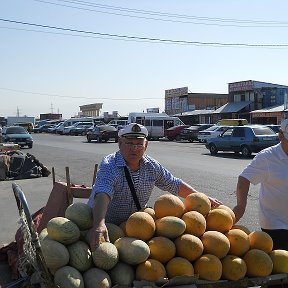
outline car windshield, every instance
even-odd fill
[[[7,127],[6,134],[27,134],[27,131],[22,127],[9,127],[8,129]]]
[[[253,130],[256,136],[257,134],[257,136],[264,135],[275,135],[275,133],[271,128],[267,127],[254,127]]]
[[[116,131],[117,129],[115,127],[111,126],[99,126],[100,130],[103,131]]]
[[[221,126],[215,126],[217,125],[213,126],[212,126],[204,130],[207,131],[213,131],[219,128]]]

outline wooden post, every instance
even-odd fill
[[[56,181],[55,178],[55,170],[53,166],[52,168],[52,173],[53,185],[54,185]]]
[[[73,203],[73,197],[71,189],[70,175],[69,171],[69,167],[65,167],[66,173],[67,190],[68,195],[67,195],[68,197],[68,201],[69,205]]]

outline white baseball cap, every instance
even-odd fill
[[[288,140],[288,119],[284,119],[281,124],[281,127],[280,128],[285,138]]]
[[[119,137],[132,138],[146,138],[148,135],[148,131],[146,127],[137,123],[132,123],[128,125],[127,125],[123,128],[119,130],[118,135]]]

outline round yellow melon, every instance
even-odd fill
[[[91,268],[83,274],[84,284],[85,284],[85,288],[93,288],[97,287],[102,288],[108,288],[112,287],[112,284],[111,279],[108,273],[105,271],[101,269],[94,267],[92,268]],[[64,285],[63,288],[65,287],[66,288]]]
[[[222,264],[222,279],[236,281],[244,278],[246,274],[247,270],[247,267],[245,261],[241,258],[237,256],[233,255],[227,255],[221,260]]]
[[[233,224],[234,224],[236,219],[234,211],[229,207],[225,205],[222,204],[218,206],[217,209],[223,209],[227,211],[231,216],[233,220]]]
[[[230,243],[227,237],[222,233],[218,231],[206,231],[200,238],[203,244],[204,248],[204,253],[208,254],[212,254],[216,256],[220,259],[224,257],[228,254],[230,247]]]
[[[133,285],[132,284],[135,278],[135,272],[133,267],[132,266],[122,262],[118,262],[109,272],[110,277],[113,285],[117,285],[127,287],[133,287]]]
[[[181,217],[184,213],[184,205],[181,199],[176,196],[172,194],[164,194],[157,198],[154,204],[154,209],[156,218],[161,218],[166,216],[170,216]]]
[[[206,230],[213,230],[218,231],[224,233],[228,231],[232,228],[233,224],[233,220],[232,217],[229,212],[223,209],[219,209],[217,208],[212,210],[207,214],[206,219]]]
[[[248,236],[251,232],[246,226],[238,224],[234,224],[230,230],[235,229],[239,229],[243,231],[244,231]]]
[[[118,251],[115,245],[109,242],[103,242],[98,246],[92,254],[93,260],[94,263],[96,267],[100,269],[107,270],[112,269],[117,263],[119,259],[119,256]]]
[[[184,200],[185,211],[187,212],[190,211],[197,211],[203,215],[206,216],[211,209],[211,203],[208,196],[205,194],[201,192],[196,192],[198,193],[192,193],[187,196]]]
[[[150,250],[148,244],[143,241],[139,239],[128,237],[123,237],[118,239],[117,239],[114,244],[116,247],[118,251],[120,259],[123,262],[132,265],[136,265],[143,262],[147,260],[150,254]]]
[[[126,234],[128,237],[132,237],[137,238],[141,240],[146,241],[150,240],[153,236],[155,232],[155,224],[154,220],[152,216],[145,212],[135,212],[127,219],[125,228],[126,230]]]
[[[197,211],[188,211],[182,216],[182,220],[185,222],[186,226],[186,228],[185,233],[194,235],[199,237],[200,236],[205,232],[206,228],[206,220],[204,216],[200,213]]]
[[[153,281],[153,282],[157,281],[166,277],[166,272],[165,268],[162,263],[154,259],[149,259],[144,262],[138,265],[136,269],[136,279],[139,280]]]
[[[77,242],[67,246],[70,258],[69,261],[69,265],[75,268],[79,271],[82,272],[86,271],[90,268],[91,268],[93,260],[92,259],[92,254],[89,247],[85,242],[81,241],[77,241]]]
[[[250,248],[250,244],[249,237],[243,230],[237,229],[232,229],[225,233],[225,236],[229,239],[230,245],[229,255],[230,254],[240,256],[244,255]]]
[[[210,254],[204,254],[194,262],[194,273],[199,275],[200,279],[212,281],[216,281],[220,280],[222,273],[222,264],[218,257],[214,255]]]
[[[287,250],[277,249],[275,250],[271,250],[273,251],[269,252],[269,255],[273,263],[273,274],[282,273],[288,273],[288,252]]]
[[[81,274],[78,270],[73,267],[69,266],[64,266],[56,271],[54,275],[54,283],[57,287],[74,288],[84,288],[84,282],[83,278]]]
[[[112,223],[105,223],[107,228],[110,242],[113,243],[118,239],[125,236],[125,234],[121,227],[118,226]]]
[[[243,256],[243,260],[245,261],[247,268],[247,275],[253,277],[265,277],[271,274],[273,269],[273,263],[270,257],[267,253],[262,250],[256,249],[251,249]]]
[[[203,248],[203,244],[200,239],[196,236],[189,234],[184,234],[177,238],[176,238],[174,242],[176,247],[176,255],[180,257],[185,258],[191,262],[195,260],[201,256],[203,252],[204,246]]]
[[[168,278],[170,279],[177,276],[193,276],[194,274],[194,269],[192,263],[186,259],[181,257],[176,257],[174,258],[173,258],[167,263],[165,267]]]
[[[267,253],[271,252],[273,248],[273,240],[269,234],[263,231],[253,231],[249,234],[249,238],[250,244],[251,249],[258,249],[262,250]]]
[[[165,263],[167,262],[175,256],[176,252],[176,247],[173,241],[172,241],[168,238],[160,236],[156,237],[154,237],[147,243],[149,247],[150,251],[150,255],[149,258],[157,260],[161,262],[161,263]]]
[[[143,208],[139,211],[142,211],[149,214],[149,215],[153,217],[154,221],[156,218],[156,217],[154,209],[150,207],[147,207]]]
[[[166,238],[172,239],[176,238],[182,234],[183,234],[186,228],[186,225],[184,221],[180,218],[173,216],[165,216],[165,217],[158,219],[155,221],[156,227],[156,235],[159,236],[168,237]]]

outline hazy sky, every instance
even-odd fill
[[[118,111],[123,116],[133,111],[143,111],[147,108],[158,107],[163,111],[165,90],[175,88],[188,86],[190,92],[228,93],[228,82],[252,80],[288,85],[287,71],[288,63],[288,21],[287,17],[288,0],[252,0],[233,1],[219,0],[198,1],[190,0],[133,0],[98,0],[0,0],[0,116],[15,116],[18,110],[21,116],[25,115],[38,117],[40,113],[62,113],[65,118],[72,116],[79,112],[79,105],[95,103],[103,103],[102,112]],[[274,47],[264,45],[284,45]]]

